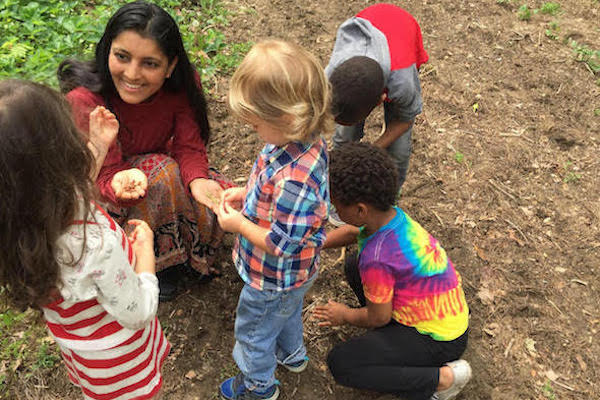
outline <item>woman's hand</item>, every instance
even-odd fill
[[[192,180],[189,185],[191,194],[197,202],[206,206],[216,213],[218,208],[223,190],[219,183],[213,180],[204,178],[197,178]]]
[[[236,187],[234,188],[230,188],[224,191],[223,192],[221,198],[221,202],[227,204],[231,207],[238,211],[242,208],[246,190],[245,188]]]
[[[145,221],[135,219],[127,220],[127,224],[135,226],[134,230],[128,235],[129,240],[136,257],[136,262],[135,269],[136,273],[146,272],[155,273],[154,237],[153,231]]]
[[[242,224],[245,219],[242,213],[234,208],[228,203],[224,200],[217,208],[216,212],[218,219],[219,224],[224,231],[235,233],[239,233]]]
[[[338,303],[330,299],[326,305],[316,306],[313,312],[314,317],[322,321],[317,324],[320,326],[337,326],[345,324],[344,314],[351,308],[343,304]]]
[[[89,120],[89,140],[94,147],[100,151],[106,152],[115,140],[119,129],[119,123],[114,114],[104,107],[102,106],[98,106],[90,113]]]
[[[111,186],[117,198],[121,200],[135,200],[145,196],[148,183],[146,175],[140,170],[136,168],[120,171],[115,174],[111,182]]]

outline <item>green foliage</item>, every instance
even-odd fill
[[[456,151],[455,154],[455,158],[456,162],[461,163],[464,161],[464,154],[459,151]]]
[[[544,396],[548,399],[551,400],[555,400],[556,398],[553,387],[552,388],[551,381],[547,380],[542,387],[542,391]]]
[[[546,2],[541,6],[539,10],[542,14],[546,14],[554,16],[558,14],[560,12],[561,8],[560,4],[555,2]]]
[[[594,108],[594,115],[596,116],[600,116],[600,108],[596,108],[595,110]]]
[[[38,350],[36,360],[32,368],[32,370],[43,368],[50,368],[54,367],[56,363],[60,360],[60,356],[53,351],[48,347],[48,343],[43,342]]]
[[[109,17],[128,0],[91,0],[87,2],[44,0],[31,1],[23,0],[0,0],[0,77],[10,77],[28,79],[57,86],[56,76],[56,68],[61,61],[68,57],[83,59],[91,59],[96,44],[102,34]],[[178,22],[186,48],[192,61],[201,69],[203,79],[209,82],[214,74],[228,74],[239,62],[249,47],[247,43],[239,44],[228,44],[222,31],[227,24],[229,14],[219,0],[200,0],[192,3],[170,0],[155,0],[154,2],[169,12]]]
[[[576,61],[583,62],[594,73],[600,73],[600,50],[594,50],[585,45],[581,44],[574,40],[570,39],[569,42],[575,54]]]
[[[560,29],[558,22],[554,21],[553,21],[548,24],[548,28],[545,31],[545,36],[553,40],[557,40],[559,38],[558,33]]]
[[[528,21],[531,19],[531,11],[529,7],[525,4],[524,4],[519,7],[517,13],[519,20]]]
[[[565,163],[563,167],[564,171],[563,175],[563,182],[568,183],[578,183],[582,176],[581,174],[576,172],[574,172],[578,170],[578,168],[572,165],[574,164],[570,161],[569,161]]]

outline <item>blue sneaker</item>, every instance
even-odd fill
[[[299,361],[292,364],[285,364],[279,361],[277,363],[283,366],[288,370],[295,373],[299,373],[305,370],[308,364],[309,360],[308,356],[305,356],[304,359]]]
[[[221,383],[220,388],[220,392],[221,398],[229,400],[276,400],[279,395],[278,381],[264,391],[250,391],[245,387],[242,373],[228,379]]]

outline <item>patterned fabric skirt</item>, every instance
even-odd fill
[[[131,166],[143,171],[149,179],[145,198],[134,206],[123,208],[111,204],[107,206],[109,214],[127,231],[131,230],[126,223],[128,219],[140,219],[146,221],[154,232],[154,244],[157,271],[180,264],[187,264],[202,274],[209,274],[216,255],[216,250],[220,246],[223,234],[215,215],[209,208],[196,202],[182,183],[178,165],[174,159],[164,154],[149,154],[130,158]],[[210,169],[210,179],[217,181],[224,189],[234,186],[229,180],[215,170]]]

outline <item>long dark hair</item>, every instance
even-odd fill
[[[28,306],[39,306],[48,302],[51,291],[60,285],[60,275],[56,242],[78,213],[88,216],[94,188],[90,175],[94,159],[71,117],[70,108],[61,95],[50,88],[31,82],[16,80],[0,81],[0,235],[3,243],[0,247],[0,284],[8,293],[8,299],[15,306],[22,309]],[[81,254],[73,254],[73,264],[80,258]]]
[[[207,108],[206,101],[194,68],[190,62],[184,47],[180,32],[174,19],[164,10],[158,6],[144,1],[135,1],[120,8],[110,19],[100,40],[96,45],[95,58],[92,62],[85,62],[69,59],[64,60],[59,66],[57,73],[61,91],[66,93],[78,86],[83,86],[94,92],[102,95],[109,107],[108,96],[116,92],[108,66],[108,61],[112,41],[121,33],[128,30],[134,31],[143,37],[155,40],[165,55],[170,63],[177,57],[178,61],[170,78],[164,81],[164,89],[171,92],[185,91],[200,129],[203,141],[207,143],[210,136],[210,129],[207,116]]]

